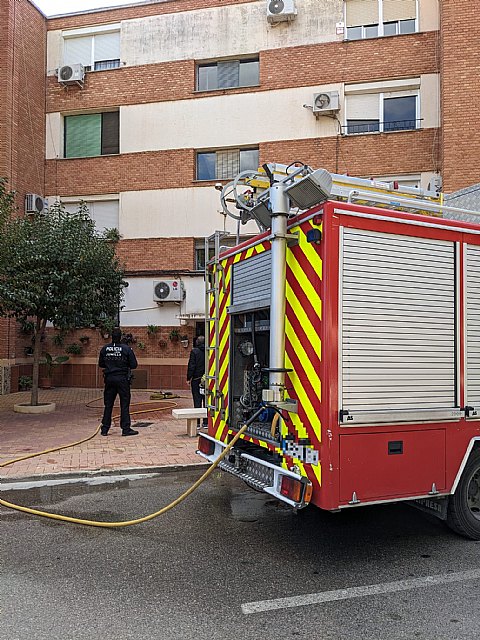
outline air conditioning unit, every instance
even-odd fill
[[[313,108],[312,110],[315,115],[319,115],[331,113],[339,111],[340,107],[339,95],[338,91],[332,91],[330,92],[326,92],[314,94],[313,99]]]
[[[81,63],[76,64],[66,65],[59,68],[58,73],[58,82],[65,85],[74,84],[83,84],[84,81],[85,71],[84,67]]]
[[[33,194],[29,193],[31,194],[26,194],[25,201],[25,214],[40,214],[44,212],[45,206],[45,202],[43,197],[37,194]]]
[[[270,23],[275,23],[294,20],[297,15],[297,10],[295,4],[295,0],[267,0],[267,21]]]
[[[157,302],[180,302],[185,298],[185,294],[182,281],[178,280],[166,280],[162,281],[153,281],[153,300]]]

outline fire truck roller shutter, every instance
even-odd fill
[[[466,393],[465,404],[470,407],[468,415],[477,419],[480,414],[480,246],[467,245],[465,249],[466,262],[465,266],[466,292],[466,338],[465,383]]]
[[[456,366],[455,243],[345,228],[341,236],[340,325],[340,416],[346,415],[352,423],[389,423],[410,420],[417,411],[425,420],[456,416]]]
[[[246,310],[252,310],[270,306],[271,268],[271,251],[265,251],[233,265],[232,286],[232,306],[227,310],[230,312],[240,312]]]

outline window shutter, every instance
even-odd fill
[[[480,296],[480,247],[472,245],[467,245],[466,250],[466,286],[467,290],[466,303],[466,395],[465,403],[480,410]]]
[[[346,5],[346,21],[347,27],[359,26],[373,24],[378,24],[379,20],[378,0],[347,0]]]
[[[239,86],[239,70],[240,64],[238,60],[230,60],[232,61],[220,62],[217,64],[218,82],[218,88],[230,88]]]
[[[380,99],[378,94],[361,94],[357,95],[346,95],[346,112],[348,120],[370,120],[379,119],[379,101]]]
[[[259,149],[241,149],[240,152],[240,161],[239,172],[252,169],[253,170],[257,170],[259,166]]]
[[[391,22],[399,20],[416,19],[416,0],[383,0],[383,22]]]
[[[64,207],[66,213],[70,214],[74,214],[78,212],[78,209],[80,204],[81,203],[77,202],[69,203],[62,203]]]
[[[343,229],[343,244],[341,294],[342,314],[342,408],[357,413],[360,422],[362,411],[371,413],[366,422],[372,419],[371,412],[388,412],[382,419],[389,421],[388,413],[401,410],[453,409],[456,403],[455,282],[455,251],[453,242],[426,239],[349,229]]]
[[[240,172],[240,154],[238,149],[236,150],[218,151],[216,154],[216,179],[231,179]]]
[[[82,157],[88,157],[101,155],[101,114],[88,114],[90,115],[71,116],[65,117],[65,158]]]
[[[119,200],[110,200],[108,201],[87,201],[86,204],[90,217],[95,223],[97,231],[102,232],[106,229],[118,228],[119,224]],[[66,213],[73,214],[77,213],[81,202],[77,202],[63,203]]]
[[[231,300],[233,306],[229,308],[229,312],[234,311],[236,306],[240,305],[247,306],[251,309],[258,308],[269,305],[271,296],[271,251],[266,251],[233,265],[232,286]]]
[[[119,200],[111,200],[109,201],[102,201],[88,202],[87,205],[89,209],[91,218],[94,220],[97,230],[102,232],[106,229],[118,228],[119,224]]]
[[[119,154],[119,112],[108,112],[102,114],[101,152],[102,155],[115,154]]]
[[[95,62],[107,60],[113,60],[120,59],[120,32],[115,32],[113,33],[99,34],[94,36],[94,60]]]
[[[85,36],[87,37],[66,38],[64,41],[64,64],[67,65],[79,63],[83,64],[85,66],[92,66],[92,36]]]

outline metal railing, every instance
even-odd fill
[[[362,122],[357,124],[353,123],[349,123],[341,126],[341,131],[342,135],[355,135],[369,133],[376,133],[398,131],[404,131],[422,129],[421,124],[424,119],[407,119],[402,120],[379,122],[381,121]]]

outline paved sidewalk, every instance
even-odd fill
[[[134,470],[157,470],[161,468],[192,466],[203,464],[203,459],[196,454],[197,438],[186,436],[186,422],[172,419],[171,412],[174,403],[181,408],[193,406],[188,391],[177,392],[182,397],[162,402],[149,400],[151,393],[133,390],[131,407],[133,428],[137,422],[152,422],[150,426],[138,428],[139,435],[125,438],[121,436],[121,431],[116,420],[107,437],[97,436],[85,443],[0,468],[0,480],[37,479],[67,474],[71,476],[93,472],[106,472]],[[102,389],[58,388],[39,392],[39,402],[55,402],[57,406],[54,413],[39,415],[18,414],[13,411],[13,404],[29,402],[30,392],[24,392],[0,396],[0,463],[16,457],[70,443],[86,437],[93,433],[99,424],[103,410]],[[114,416],[120,412],[117,404],[114,409]],[[170,408],[160,411],[152,411],[163,406]],[[136,411],[146,412],[134,415]]]

